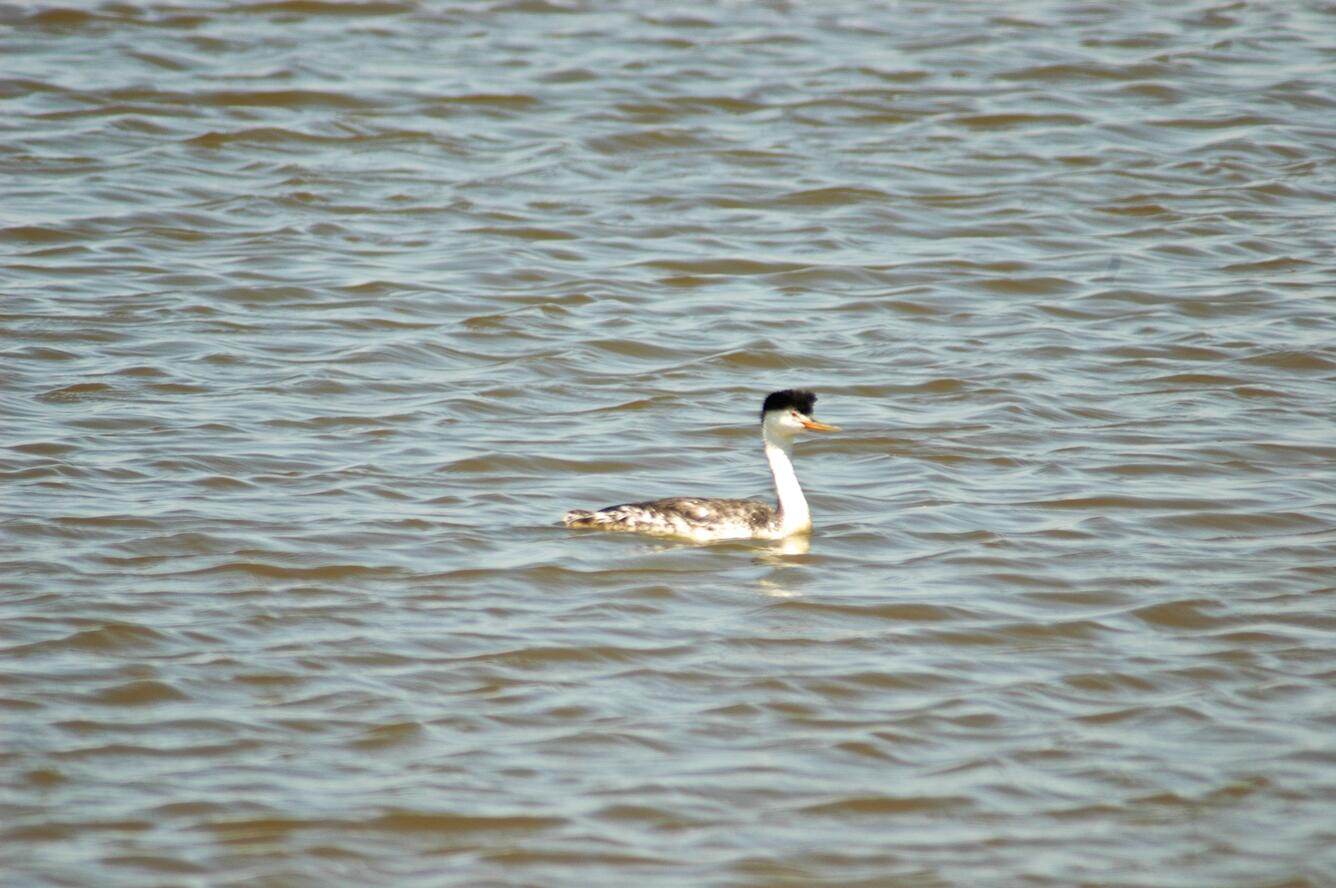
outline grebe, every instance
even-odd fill
[[[764,451],[772,473],[778,501],[778,508],[756,500],[679,497],[610,506],[598,511],[571,510],[562,519],[567,527],[685,537],[699,542],[741,539],[777,540],[811,531],[811,515],[792,463],[793,438],[803,430],[830,432],[840,429],[811,418],[817,395],[805,390],[783,390],[767,395],[760,414]]]

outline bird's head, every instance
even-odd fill
[[[816,396],[811,391],[791,389],[770,393],[765,400],[760,414],[764,433],[788,439],[803,431],[815,431],[830,432],[839,431],[839,427],[818,421],[812,417]]]

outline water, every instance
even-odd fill
[[[431,885],[1324,886],[1336,883],[1336,693],[1332,692],[1336,561],[1333,64],[1336,11],[1329,3],[715,3],[676,12],[650,3],[292,3],[8,5],[0,50],[2,529],[0,636],[0,862],[10,885]],[[562,529],[562,510],[672,494],[766,495],[755,410],[766,392],[799,384],[820,392],[817,415],[845,432],[800,442],[797,461],[817,522],[811,543],[692,545]]]

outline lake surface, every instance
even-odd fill
[[[8,4],[0,19],[0,881],[17,886],[1077,886],[1319,888],[1336,884],[1336,15],[1332,3],[722,2],[691,6],[582,0]],[[756,413],[766,392],[797,385],[819,391],[818,417],[845,431],[799,441],[796,461],[816,517],[811,541],[707,545],[563,529],[562,511],[668,495],[769,496]]]

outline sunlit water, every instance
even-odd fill
[[[290,2],[7,7],[0,11],[0,301],[0,552],[0,865],[12,885],[445,885],[1328,886],[1336,883],[1336,441],[1336,262],[1336,8],[1328,3],[720,3],[697,6],[531,1],[467,4]],[[561,511],[671,494],[769,495],[755,414],[766,391],[799,384],[820,392],[817,415],[845,432],[799,443],[797,462],[816,516],[811,543],[699,545],[562,529]]]

